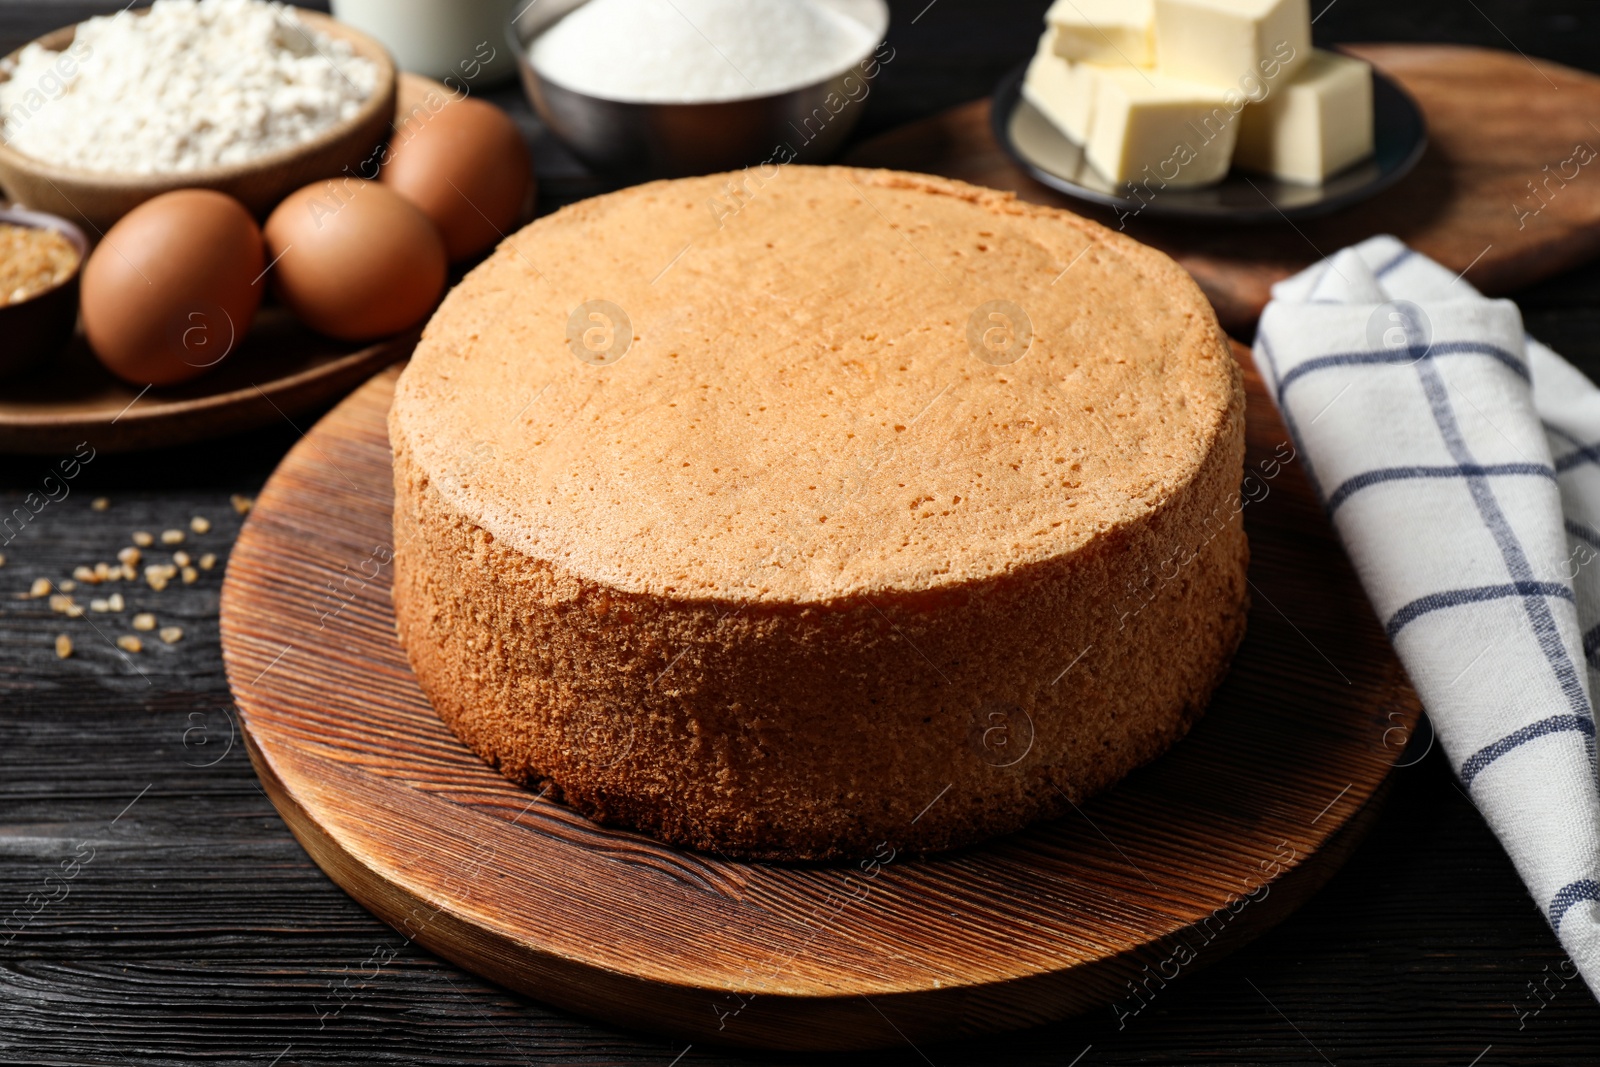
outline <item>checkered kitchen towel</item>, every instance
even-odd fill
[[[1526,336],[1515,304],[1483,297],[1454,273],[1388,237],[1376,236],[1277,285],[1259,327],[1254,356],[1381,621],[1404,663],[1460,781],[1490,824],[1591,990],[1600,995],[1600,797],[1591,693],[1600,693],[1600,390],[1554,352]]]

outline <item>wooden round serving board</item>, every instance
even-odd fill
[[[502,778],[457,741],[430,709],[396,640],[390,596],[392,474],[385,422],[397,369],[384,371],[334,410],[291,452],[262,492],[231,556],[220,617],[224,658],[255,768],[293,833],[334,880],[408,939],[517,991],[616,1024],[727,1044],[795,1049],[885,1047],[1018,1028],[1092,1011],[1140,1012],[1168,981],[1204,966],[1278,921],[1332,876],[1375,817],[1387,778],[1421,710],[1297,462],[1281,424],[1243,352],[1249,389],[1249,463],[1267,494],[1245,508],[1254,591],[1248,636],[1205,718],[1173,751],[1066,819],[932,859],[899,854],[877,866],[738,864],[599,826]]]
[[[1450,45],[1367,44],[1342,47],[1391,75],[1417,100],[1427,120],[1430,144],[1422,160],[1407,178],[1375,198],[1322,219],[1251,226],[1205,226],[1134,217],[1125,220],[1061,196],[1028,176],[998,145],[991,134],[988,100],[974,102],[879,136],[850,153],[848,163],[928,172],[1015,192],[1025,199],[1087,214],[1175,257],[1209,295],[1226,329],[1247,336],[1270,296],[1270,285],[1327,255],[1373,234],[1390,233],[1456,271],[1470,270],[1466,279],[1491,295],[1505,293],[1571,268],[1599,254],[1600,250],[1600,76],[1510,52]]]

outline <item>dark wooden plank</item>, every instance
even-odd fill
[[[138,873],[91,865],[47,931],[28,934],[33,948],[26,956],[1,955],[0,994],[9,1008],[0,1024],[0,1050],[30,1062],[175,1064],[206,1058],[265,1063],[289,1045],[288,1063],[384,1062],[495,1063],[667,1063],[684,1047],[574,1022],[436,963],[332,889],[279,830],[284,847],[236,848],[228,865],[204,864],[214,848],[227,848],[207,816],[169,798],[173,816],[140,825],[138,846],[118,858],[139,863]],[[1214,966],[1200,981],[1175,983],[1121,1031],[1110,1012],[992,1043],[923,1047],[939,1065],[993,1063],[1002,1047],[1011,1062],[1062,1065],[1092,1042],[1088,1063],[1323,1063],[1251,988],[1253,982],[1338,1064],[1465,1064],[1492,1042],[1508,1062],[1585,1062],[1594,1005],[1570,985],[1519,1030],[1513,1007],[1529,996],[1524,986],[1563,958],[1553,944],[1537,949],[1543,923],[1470,807],[1453,791],[1444,764],[1430,759],[1397,775],[1397,792],[1372,840],[1332,885],[1267,939]],[[324,1025],[309,1011],[308,999],[349,976],[358,994]],[[359,967],[379,944],[403,950],[370,978]],[[714,1054],[699,1045],[684,1063],[747,1063],[763,1059]],[[909,1050],[860,1062],[924,1062]],[[260,803],[262,836],[277,821]],[[71,819],[86,827],[94,813],[86,807]],[[129,927],[132,913],[153,916]]]
[[[303,997],[350,976],[391,931],[329,882],[291,838],[238,750],[210,770],[184,766],[180,732],[189,711],[228,703],[215,636],[181,644],[148,686],[105,650],[58,664],[51,645],[61,619],[11,594],[78,561],[110,558],[132,528],[161,528],[225,506],[230,492],[256,492],[298,433],[283,423],[206,446],[96,459],[73,485],[73,496],[0,553],[0,785],[0,911],[15,906],[78,840],[105,838],[105,823],[145,785],[156,785],[117,826],[118,864],[93,865],[65,900],[0,953],[0,1063],[188,1065],[210,1063],[293,1064],[634,1064],[667,1067],[685,1046],[596,1026],[509,994],[417,949],[401,954],[320,1030]],[[1600,1040],[1600,1006],[1569,984],[1535,1017],[1529,985],[1559,968],[1564,956],[1501,850],[1436,751],[1401,773],[1377,827],[1339,876],[1283,925],[1191,982],[1178,982],[1121,1031],[1108,1012],[994,1041],[921,1048],[938,1067],[1003,1063],[1064,1067],[1092,1044],[1076,1067],[1113,1064],[1326,1065],[1285,1016],[1338,1065],[1464,1067],[1488,1049],[1478,1066],[1589,1063]],[[860,130],[866,136],[988,93],[1004,70],[1031,47],[1045,0],[1003,4],[974,0],[893,0],[898,56],[877,84]],[[1587,1],[1319,0],[1318,41],[1447,40],[1504,48],[1507,36],[1528,55],[1595,70],[1600,11]],[[1594,374],[1600,371],[1600,332],[1590,326],[1600,302],[1600,268],[1588,268],[1517,293],[1530,329]],[[116,10],[119,0],[10,0],[0,4],[0,49],[93,11]],[[537,143],[547,208],[597,186],[543,140]],[[38,483],[44,459],[0,457],[0,510],[17,506]],[[215,617],[216,585],[167,591],[169,610]],[[925,1064],[914,1050],[857,1056],[786,1058],[791,1063]],[[771,1063],[774,1057],[725,1055],[696,1044],[680,1065]],[[487,94],[537,132],[517,89]],[[90,512],[89,498],[109,494],[112,511]]]

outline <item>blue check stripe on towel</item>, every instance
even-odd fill
[[[1490,357],[1497,360],[1527,381],[1529,374],[1523,360],[1500,346],[1478,342],[1451,342],[1431,344],[1419,338],[1406,346],[1376,351],[1339,352],[1309,360],[1292,368],[1279,382],[1277,391],[1280,410],[1287,387],[1304,376],[1332,368],[1378,365],[1404,366],[1434,360],[1444,356],[1469,355]]]
[[[1555,437],[1569,445],[1575,446],[1571,452],[1557,457],[1555,463],[1557,471],[1566,471],[1584,463],[1600,464],[1600,445],[1586,443],[1559,427],[1545,422],[1544,427],[1548,435]]]
[[[1581,901],[1600,901],[1600,883],[1592,879],[1582,879],[1563,887],[1557,894],[1550,907],[1550,921],[1554,929],[1559,933],[1562,919],[1571,906]]]
[[[1387,634],[1392,640],[1404,626],[1420,616],[1433,611],[1492,600],[1519,597],[1530,599],[1554,597],[1571,601],[1576,600],[1570,588],[1563,584],[1555,582],[1522,581],[1499,585],[1447,590],[1422,596],[1404,605],[1391,616],[1385,625]]]
[[[1600,988],[1600,806],[1591,687],[1600,683],[1600,391],[1553,353],[1527,338],[1514,305],[1484,299],[1459,277],[1391,238],[1374,238],[1279,284],[1258,328],[1255,358],[1373,604],[1404,663],[1460,779],[1499,837],[1591,988]]]
[[[1464,784],[1470,786],[1477,774],[1501,756],[1525,743],[1550,734],[1571,731],[1586,735],[1592,739],[1595,735],[1595,728],[1591,719],[1578,715],[1556,715],[1524,727],[1484,747],[1467,759],[1460,770],[1460,776]]]
[[[1531,592],[1523,597],[1524,606],[1541,650],[1555,675],[1572,711],[1592,721],[1588,694],[1573,662],[1563,645],[1544,592]],[[1491,532],[1514,582],[1531,583],[1536,581],[1525,550],[1503,512],[1486,476],[1467,476],[1466,481],[1479,514]],[[1456,462],[1464,466],[1476,464],[1457,421],[1446,386],[1436,367],[1426,362],[1418,362],[1418,367],[1436,424]],[[1574,600],[1570,589],[1563,589],[1565,599]]]
[[[1383,468],[1367,471],[1348,479],[1331,493],[1326,502],[1329,511],[1336,510],[1351,494],[1369,486],[1391,481],[1419,478],[1480,477],[1503,475],[1528,475],[1544,477],[1554,481],[1557,475],[1556,469],[1550,466],[1534,463],[1505,463],[1489,465],[1417,466]]]

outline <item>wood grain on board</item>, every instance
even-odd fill
[[[1136,218],[1126,219],[1125,232],[1172,255],[1195,277],[1212,301],[1226,329],[1248,336],[1276,281],[1339,249],[1374,234],[1390,233],[1456,271],[1490,295],[1506,293],[1583,263],[1600,252],[1600,76],[1511,52],[1451,45],[1365,44],[1342,46],[1391,75],[1417,100],[1428,122],[1429,149],[1412,174],[1372,200],[1321,219],[1250,226],[1206,226]],[[991,133],[988,100],[963,105],[877,137],[851,152],[848,163],[923,171],[1016,192],[1025,200],[1069,208],[1118,228],[1117,216],[1063,197],[1027,176],[997,144]]]
[[[232,554],[222,602],[222,651],[254,763],[275,804],[301,843],[338,884],[409,939],[502,984],[559,1006],[627,1026],[721,1044],[808,1049],[872,1047],[1010,1030],[1101,1008],[1136,1013],[1166,982],[1193,972],[1277,922],[1331,876],[1373,820],[1420,707],[1296,462],[1279,464],[1288,438],[1247,361],[1250,464],[1269,491],[1246,509],[1255,593],[1248,637],[1205,719],[1172,752],[1068,818],[963,851],[924,859],[898,853],[878,867],[738,864],[601,827],[508,782],[464,748],[432,713],[395,638],[389,586],[391,475],[385,419],[397,370],[383,372],[333,411],[291,452],[264,490]]]

